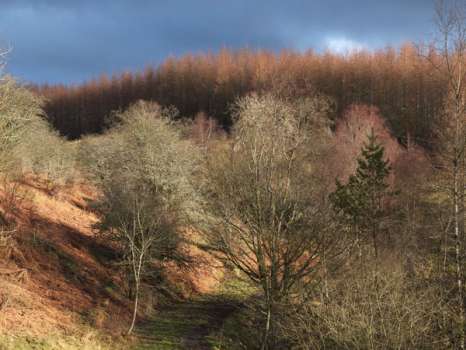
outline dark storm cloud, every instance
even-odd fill
[[[70,82],[88,79],[101,73],[140,68],[147,64],[159,62],[169,55],[179,55],[187,52],[214,51],[224,47],[234,48],[245,47],[278,50],[284,48],[303,50],[312,47],[319,50],[328,47],[338,50],[354,47],[382,47],[389,44],[396,45],[405,40],[419,40],[431,31],[432,4],[430,0],[394,0],[390,1],[360,0],[281,1],[275,0],[170,0],[149,1],[143,0],[0,0],[0,38],[13,46],[14,50],[10,56],[9,71],[23,79],[35,81]]]

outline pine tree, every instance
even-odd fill
[[[375,258],[378,259],[380,234],[386,221],[390,214],[388,203],[390,198],[397,193],[390,190],[387,181],[389,175],[391,171],[391,167],[388,160],[385,160],[385,149],[378,141],[372,130],[371,131],[358,159],[358,166],[355,174],[350,176],[347,183],[343,184],[337,180],[336,185],[336,189],[331,195],[331,200],[336,211],[340,215],[342,219],[356,231],[357,235],[358,244],[360,244],[360,239],[365,240],[372,240]]]

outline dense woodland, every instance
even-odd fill
[[[73,139],[85,134],[102,132],[105,127],[106,120],[114,110],[123,110],[139,99],[155,101],[164,106],[175,106],[183,117],[193,117],[198,113],[203,112],[215,119],[224,127],[229,128],[232,124],[231,104],[238,98],[251,92],[282,91],[294,96],[310,96],[316,92],[331,98],[335,106],[333,116],[338,118],[350,104],[365,104],[377,106],[397,137],[405,144],[408,134],[426,147],[435,138],[436,118],[443,102],[446,81],[444,76],[433,70],[430,61],[437,62],[441,60],[434,49],[424,49],[427,60],[419,55],[419,48],[412,44],[407,44],[398,49],[390,48],[374,52],[355,52],[345,55],[328,53],[320,54],[310,51],[302,54],[286,50],[277,54],[271,52],[246,50],[232,51],[225,49],[217,54],[186,55],[180,58],[170,58],[157,67],[149,67],[143,71],[135,74],[128,72],[110,77],[105,76],[81,85],[71,86],[38,86],[33,88],[47,99],[44,109],[50,121],[64,135]]]
[[[125,73],[110,79],[106,77],[78,86],[24,86],[3,75],[0,85],[0,130],[1,173],[6,182],[14,182],[32,173],[53,188],[79,181],[92,185],[97,195],[91,207],[99,215],[95,228],[100,238],[111,243],[122,275],[118,288],[130,299],[132,316],[127,335],[139,327],[145,301],[154,289],[154,276],[162,261],[182,261],[188,267],[197,263],[185,258],[178,248],[187,242],[186,229],[198,235],[188,243],[208,254],[228,272],[222,283],[227,290],[220,303],[237,303],[217,334],[209,334],[222,349],[466,349],[465,265],[466,97],[466,8],[437,7],[438,42],[427,47],[411,45],[374,52],[355,52],[347,55],[283,52],[279,54],[244,51],[181,57],[139,74]],[[1,239],[15,240],[15,224],[3,209]]]

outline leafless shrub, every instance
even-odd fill
[[[55,132],[51,128],[43,117],[42,100],[25,88],[16,83],[12,77],[6,77],[0,83],[0,113],[2,117],[0,121],[0,156],[2,160],[0,164],[0,171],[1,175],[17,176],[25,172],[34,172],[46,178],[49,183],[55,185],[61,181],[65,182],[71,178],[74,171],[74,157],[73,145],[65,141]]]
[[[11,48],[0,48],[0,76],[2,75],[4,68],[6,64],[7,55],[11,52]]]
[[[25,136],[29,131],[33,130],[39,125],[45,122],[39,117],[42,112],[40,99],[24,88],[20,86],[10,77],[7,77],[0,82],[0,114],[2,117],[0,120],[0,157],[2,161],[0,164],[0,172],[3,174],[10,172],[16,167],[17,169],[19,161],[14,151],[17,146],[25,140]]]
[[[445,292],[439,287],[425,280],[411,278],[391,264],[378,273],[376,285],[372,274],[361,274],[359,270],[345,275],[331,284],[329,296],[324,302],[318,301],[301,304],[297,307],[288,309],[288,316],[282,319],[281,329],[284,337],[290,341],[290,347],[297,349],[443,349],[454,347],[449,337],[454,330],[453,313],[445,298]]]
[[[22,160],[22,172],[31,172],[40,176],[41,180],[46,182],[49,191],[53,192],[56,187],[67,184],[78,177],[76,164],[77,152],[77,147],[76,143],[67,141],[61,137],[45,123],[38,126],[25,135],[25,141],[16,150],[17,155]]]
[[[210,141],[216,137],[222,134],[222,131],[218,124],[217,120],[207,116],[204,112],[199,112],[195,117],[191,125],[190,136],[196,144],[204,148],[207,148]]]

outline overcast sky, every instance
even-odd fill
[[[8,72],[26,81],[55,83],[59,82],[70,83],[83,81],[102,74],[140,69],[149,64],[157,64],[170,55],[179,55],[189,52],[216,51],[222,47],[235,48],[245,47],[278,50],[285,48],[302,51],[311,48],[322,50],[326,48],[340,52],[357,48],[379,48],[389,45],[396,46],[405,41],[427,39],[432,32],[433,0],[425,0],[151,0],[0,0],[0,42],[13,48],[7,67]]]

